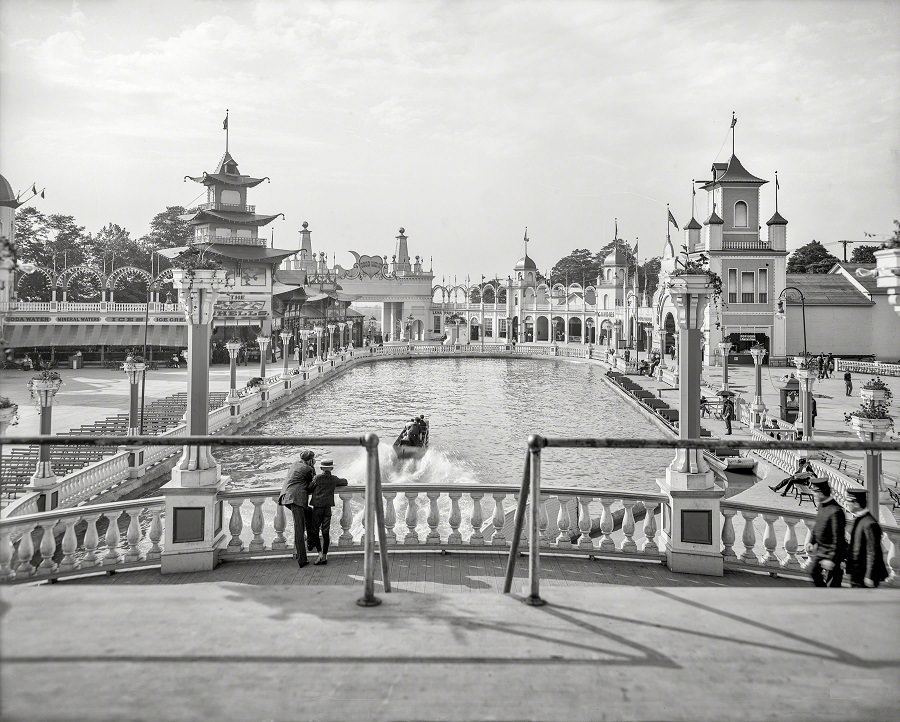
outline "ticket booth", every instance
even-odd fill
[[[789,423],[793,423],[797,418],[799,411],[800,385],[798,379],[792,376],[784,382],[779,391],[780,399],[780,419]]]

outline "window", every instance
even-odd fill
[[[441,333],[441,319],[440,315],[433,315],[433,333]]]
[[[483,325],[484,337],[493,337],[493,318],[485,318]]]
[[[735,203],[734,210],[734,227],[748,227],[748,205],[743,201],[739,201]]]
[[[754,303],[755,298],[754,285],[755,280],[753,272],[741,272],[741,303]]]
[[[728,269],[728,303],[737,303],[737,269]]]
[[[507,322],[505,318],[500,318],[498,326],[499,326],[499,335],[503,337],[507,337]]]
[[[221,191],[220,196],[220,202],[223,204],[239,206],[241,203],[241,195],[239,191],[226,189]]]
[[[759,269],[758,274],[758,302],[761,304],[768,304],[768,269]]]

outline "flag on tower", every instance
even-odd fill
[[[675,218],[671,212],[671,210],[667,209],[668,215],[668,219],[669,223],[670,223],[676,227],[676,230],[680,230],[679,226]]]
[[[735,115],[733,111],[732,118],[730,128],[732,128],[732,129],[736,126],[737,120]]]
[[[226,116],[223,122],[223,130],[228,130],[228,116],[226,113]]]
[[[778,177],[776,172],[775,184],[776,188],[776,189],[780,189],[780,183]]]
[[[43,200],[45,197],[45,189],[42,189],[41,193],[40,191],[40,196]]]
[[[33,195],[37,195],[36,184],[33,184],[32,189],[32,191]]]

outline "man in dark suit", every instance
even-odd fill
[[[841,563],[846,555],[845,519],[843,510],[832,496],[830,485],[825,477],[813,477],[809,482],[812,487],[818,510],[810,542],[807,546],[807,551],[813,559],[810,571],[814,585],[818,587],[840,587],[843,577]]]
[[[309,525],[311,514],[309,503],[310,488],[314,478],[314,463],[315,455],[311,450],[305,449],[300,453],[300,460],[292,465],[283,484],[278,503],[289,508],[293,517],[294,543],[298,564],[301,569],[308,564],[307,547],[304,537],[306,529]],[[316,536],[316,545],[309,547],[318,549],[318,539]]]
[[[327,555],[330,544],[330,530],[332,518],[332,509],[335,505],[334,492],[337,487],[345,486],[348,484],[347,480],[331,474],[335,463],[330,459],[323,459],[320,464],[320,472],[313,480],[311,497],[312,511],[312,521],[309,532],[316,537],[316,547],[320,553],[315,565],[327,565]],[[319,532],[322,536],[322,546],[319,546]]]
[[[888,577],[882,549],[882,532],[879,524],[867,507],[867,491],[862,489],[849,489],[846,495],[849,509],[854,518],[850,534],[850,544],[846,562],[846,568],[852,587],[876,587]]]

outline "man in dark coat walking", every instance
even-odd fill
[[[320,553],[315,565],[327,565],[327,555],[330,544],[330,532],[332,517],[332,509],[335,505],[334,491],[338,487],[347,486],[347,480],[331,474],[335,463],[330,459],[323,459],[320,464],[320,472],[313,480],[311,497],[312,509],[312,522],[309,531],[310,535],[315,535],[316,547]],[[319,547],[319,532],[322,536],[322,543]]]
[[[888,577],[882,549],[882,532],[879,524],[867,507],[867,491],[860,489],[852,489],[847,491],[848,508],[854,517],[850,534],[850,544],[846,561],[846,568],[852,587],[876,587]]]
[[[309,525],[311,514],[309,503],[310,488],[314,477],[314,463],[315,455],[311,450],[305,449],[300,453],[300,460],[292,465],[283,484],[278,503],[289,508],[293,517],[294,543],[298,564],[301,569],[308,564],[307,545],[304,538],[306,529]],[[316,544],[309,548],[317,548],[318,541],[316,536]]]
[[[810,571],[814,585],[818,587],[840,587],[843,577],[842,563],[846,554],[845,519],[843,510],[832,496],[830,485],[825,477],[814,477],[810,481],[818,507],[815,523],[807,550],[813,560]]]
[[[733,401],[730,397],[726,396],[723,403],[722,415],[726,425],[726,435],[732,435],[732,422],[735,418],[735,410]]]

